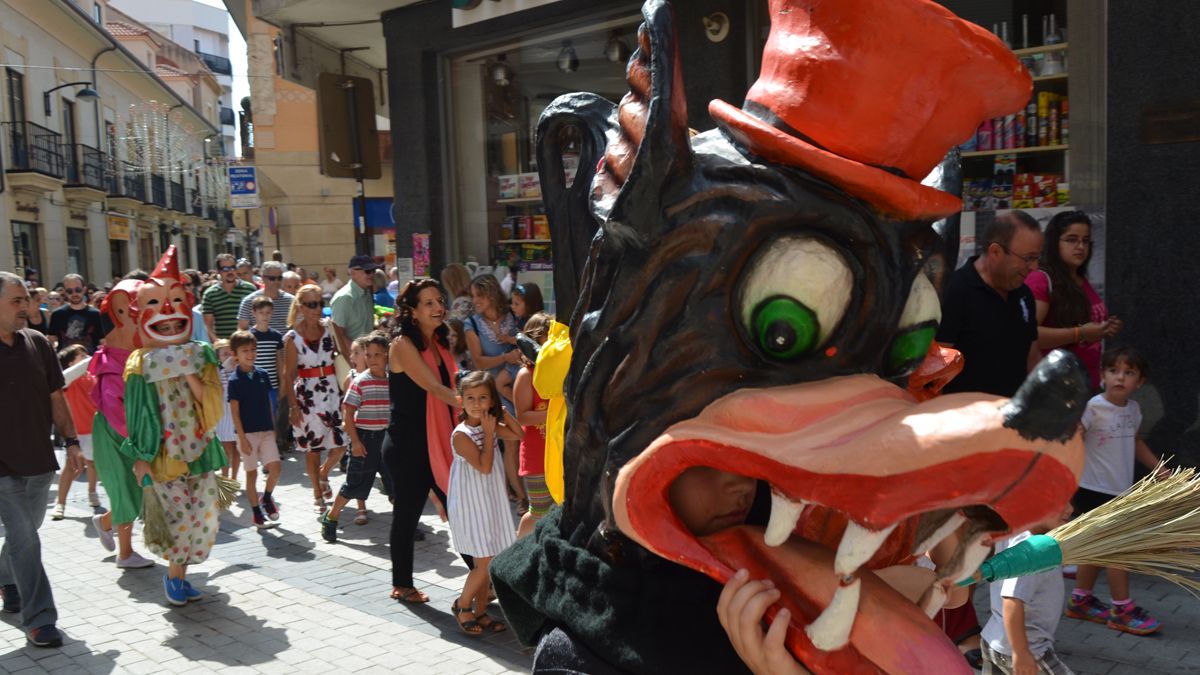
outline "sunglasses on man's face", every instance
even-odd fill
[[[266,281],[274,282],[282,280],[282,275],[271,276],[273,275],[264,275],[262,278]]]
[[[309,309],[315,309],[320,308],[324,305],[324,301],[322,300],[320,301],[305,301],[301,302],[301,305]]]
[[[220,272],[227,272],[234,271],[237,269],[233,266],[221,266],[218,268]]]
[[[64,288],[64,293],[71,295],[82,294],[83,292],[83,288]]]

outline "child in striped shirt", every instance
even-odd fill
[[[269,377],[271,388],[270,394],[272,414],[274,415],[278,408],[279,373],[283,368],[284,350],[282,334],[270,327],[270,322],[274,309],[274,302],[268,297],[260,296],[252,299],[251,308],[254,323],[250,332],[255,339],[256,348],[254,366],[266,372]]]
[[[364,524],[366,520],[365,501],[369,495],[377,474],[382,470],[382,445],[390,419],[390,401],[386,368],[388,358],[389,340],[383,333],[375,332],[354,340],[354,344],[365,353],[367,370],[356,375],[349,386],[343,402],[343,426],[350,440],[350,455],[346,469],[346,478],[332,506],[321,518],[321,537],[329,543],[336,542],[338,522],[341,511],[351,499],[359,500],[362,505],[355,520],[356,524]]]

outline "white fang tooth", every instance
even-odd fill
[[[849,521],[839,544],[834,565],[834,572],[839,577],[844,577],[852,574],[872,557],[895,528],[896,524],[877,531],[869,529],[853,521]]]
[[[922,596],[919,602],[921,608],[927,616],[932,619],[944,605],[947,600],[947,591],[943,584],[939,583],[934,583]]]
[[[806,503],[804,501],[794,502],[772,490],[770,519],[764,534],[764,543],[768,546],[774,547],[782,544],[790,537],[802,513]]]
[[[957,563],[947,569],[945,573],[939,572],[939,579],[948,579],[957,582],[974,574],[991,550],[990,544],[984,542],[985,534],[979,534],[967,542]]]
[[[839,585],[830,603],[816,620],[805,628],[805,632],[815,647],[824,651],[832,651],[840,649],[847,644],[857,613],[861,581],[856,578],[849,584]]]
[[[957,513],[952,516],[932,533],[927,539],[919,543],[912,551],[912,555],[922,555],[934,547],[964,523],[966,519],[961,513]]]

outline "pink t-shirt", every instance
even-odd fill
[[[1078,343],[1067,345],[1067,349],[1079,357],[1088,371],[1093,389],[1098,389],[1100,380],[1100,366],[1102,350],[1102,342]],[[1051,303],[1051,280],[1044,270],[1036,270],[1026,277],[1024,284],[1031,290],[1036,301]],[[1082,287],[1090,307],[1090,322],[1102,323],[1108,319],[1108,311],[1102,300],[1085,277]],[[1054,322],[1051,311],[1041,325],[1049,327],[1060,327]]]

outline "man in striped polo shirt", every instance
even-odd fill
[[[218,339],[228,339],[238,328],[238,313],[241,302],[245,297],[256,290],[256,286],[238,279],[235,256],[223,252],[215,258],[220,276],[220,283],[209,287],[205,292],[201,301],[205,323],[210,336],[214,341]]]
[[[263,288],[253,292],[242,299],[237,315],[239,330],[248,330],[255,320],[252,308],[255,299],[259,297],[266,297],[272,300],[273,310],[270,321],[270,328],[282,335],[288,332],[287,318],[294,296],[282,290],[282,283],[285,267],[281,262],[269,261],[262,265],[261,269],[263,284]]]

